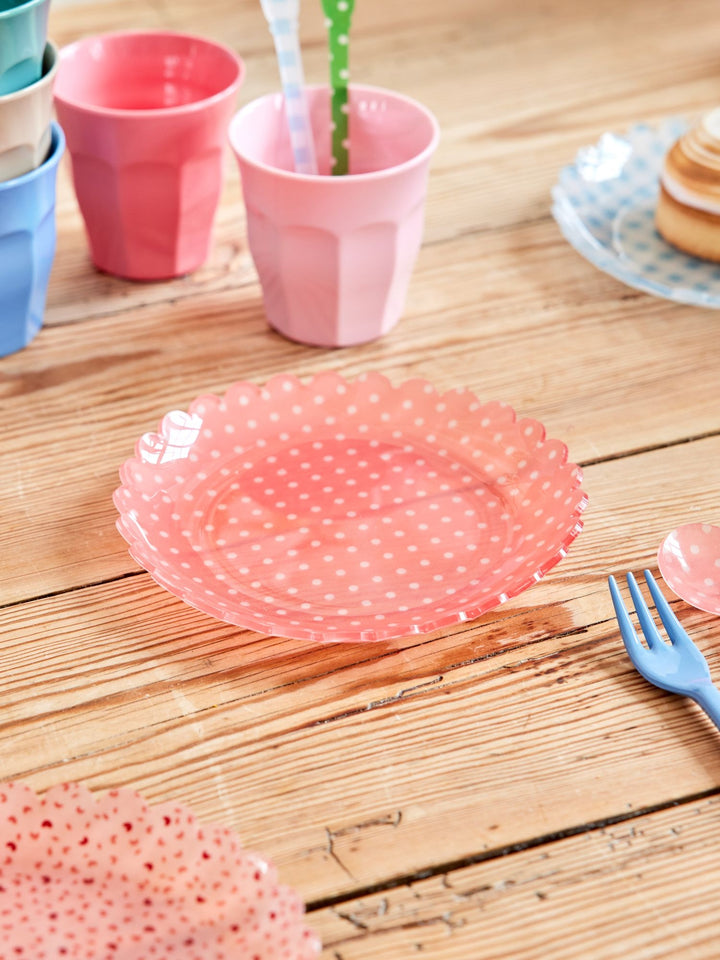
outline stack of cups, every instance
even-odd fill
[[[55,188],[57,167],[64,148],[64,133],[51,119],[52,89],[58,62],[58,50],[47,39],[47,25],[50,0],[0,0],[0,357],[19,350],[32,340],[42,324],[48,282],[55,252]]]

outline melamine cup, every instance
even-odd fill
[[[0,180],[8,180],[19,176],[35,168],[44,162],[50,148],[51,139],[52,89],[57,69],[58,57],[57,51],[52,42],[47,42],[43,59],[43,71],[40,79],[16,92],[0,96]]]
[[[0,95],[12,93],[39,80],[43,71],[43,59],[45,51],[50,0],[0,0]]]
[[[99,269],[118,276],[138,280],[159,280],[190,273],[204,262],[209,252],[213,223],[222,185],[222,163],[227,127],[245,70],[242,61],[230,48],[198,36],[162,31],[131,31],[89,37],[62,49],[54,93],[57,115],[67,138],[75,191],[87,233],[92,260]]]
[[[65,146],[63,132],[58,124],[52,123],[50,154],[41,166],[19,177],[0,183],[0,357],[15,352],[28,345],[42,326],[48,284],[55,253],[56,238],[55,207],[57,167]]]
[[[265,311],[270,325],[289,339],[324,347],[348,346],[376,339],[391,329],[403,312],[407,290],[422,238],[429,165],[439,139],[438,125],[431,112],[415,100],[387,90],[354,84],[349,90],[350,173],[342,176],[330,176],[330,95],[326,87],[308,87],[306,92],[320,175],[295,174],[282,94],[265,95],[238,111],[228,134],[239,164],[247,216],[248,242],[262,287]]]

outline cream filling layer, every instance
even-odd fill
[[[720,201],[716,202],[707,199],[688,189],[678,182],[664,170],[661,175],[661,183],[673,199],[682,204],[711,214],[720,216]]]
[[[717,142],[720,142],[720,108],[715,108],[702,118],[702,124],[710,138]]]

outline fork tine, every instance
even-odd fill
[[[633,601],[636,613],[644,636],[648,644],[651,649],[655,644],[659,644],[664,642],[659,632],[655,622],[640,591],[634,576],[630,571],[626,576],[627,581]]]
[[[628,613],[625,607],[618,587],[614,575],[609,577],[609,585],[611,596],[622,638],[628,651],[632,657],[633,651],[643,649],[642,645]]]
[[[689,636],[678,620],[649,570],[645,569],[644,575],[661,621],[672,643],[678,646],[688,645],[694,646]]]

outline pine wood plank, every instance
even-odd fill
[[[717,955],[718,924],[716,906],[720,890],[718,826],[720,822],[719,800],[715,796],[515,853],[311,913],[309,921],[324,940],[326,960],[361,960],[382,955],[383,960],[413,960],[420,955],[459,960],[468,958],[528,960],[578,960],[625,960],[630,957],[646,960],[713,960]]]
[[[27,699],[39,715],[5,728],[2,741],[3,766],[8,775],[42,758],[28,778],[39,788],[64,779],[82,779],[97,789],[131,784],[153,798],[175,797],[190,804],[203,818],[232,823],[250,845],[265,851],[307,898],[335,896],[368,884],[381,883],[542,836],[717,787],[716,736],[695,709],[645,687],[621,656],[615,630],[587,628],[582,639],[548,640],[485,659],[482,633],[451,636],[355,665],[347,648],[324,653],[324,666],[305,677],[308,656],[286,647],[273,644],[263,652],[202,641],[189,657],[190,636],[182,636],[183,663],[150,655],[150,681],[142,682],[136,668],[120,676],[121,665],[102,665],[95,644],[75,653],[76,671],[53,668],[70,689]],[[712,643],[708,623],[696,618],[690,623],[699,642]],[[78,689],[78,670],[97,682],[98,690]],[[104,622],[104,643],[123,636]],[[247,680],[246,655],[258,657]],[[493,627],[494,639],[514,625]],[[538,630],[536,620],[513,624]],[[683,769],[681,784],[667,770]]]

